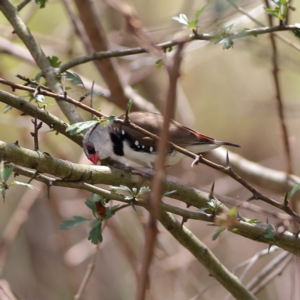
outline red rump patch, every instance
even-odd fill
[[[215,139],[205,135],[203,135],[188,127],[181,125],[181,127],[187,130],[196,136],[197,138],[207,140],[211,142],[215,142]]]

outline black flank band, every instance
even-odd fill
[[[124,156],[123,146],[123,142],[119,135],[112,133],[110,133],[111,140],[113,145],[113,150],[114,154],[120,156]]]

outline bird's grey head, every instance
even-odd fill
[[[83,140],[83,148],[86,155],[88,159],[92,161],[95,165],[96,164],[102,159],[104,159],[110,156],[111,150],[111,142],[108,130],[100,124],[96,124],[96,125],[90,128],[86,133]]]

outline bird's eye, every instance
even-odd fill
[[[86,148],[89,155],[94,154],[96,153],[95,149],[92,143],[87,143]]]

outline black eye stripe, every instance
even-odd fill
[[[87,151],[89,155],[97,153],[96,152],[94,146],[92,143],[88,142],[86,146]]]

